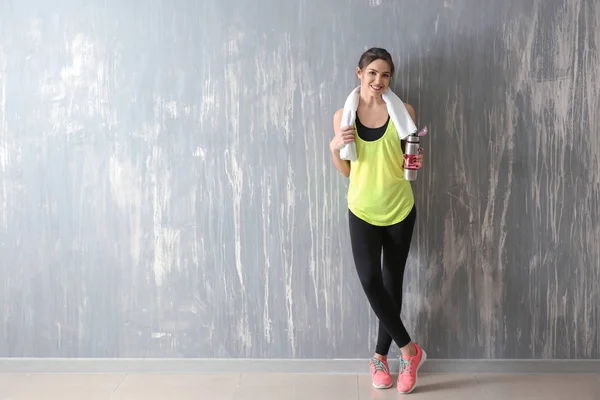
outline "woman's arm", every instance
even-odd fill
[[[417,123],[416,118],[416,114],[413,108],[410,104],[406,103],[405,102],[405,106],[412,119],[416,126]],[[421,147],[419,153],[417,156],[417,160],[418,168],[420,169],[422,165],[423,159],[422,149]],[[405,149],[405,142],[403,139],[402,144],[402,150],[404,153]]]
[[[406,103],[405,102],[405,106],[414,123],[416,124],[416,116],[415,112],[413,108],[410,104]]]
[[[406,103],[404,105],[416,126],[416,116],[415,112],[413,108],[410,104]],[[402,139],[401,143],[402,151],[405,152],[405,145],[406,141]]]
[[[342,117],[343,109],[339,109],[334,115],[333,121],[334,127],[335,137],[330,143],[330,150],[332,154],[332,158],[335,168],[345,177],[349,177],[350,173],[350,162],[340,158],[340,150],[345,144],[353,141],[353,133],[350,139],[351,132],[348,126],[343,129],[340,126]]]

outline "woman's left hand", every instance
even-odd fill
[[[418,154],[416,157],[416,163],[419,170],[422,166],[423,160],[423,148],[419,148],[418,153]]]

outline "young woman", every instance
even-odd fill
[[[387,361],[387,356],[393,339],[401,350],[400,369],[397,385],[399,393],[410,393],[416,385],[418,369],[426,358],[426,354],[417,344],[413,343],[400,317],[402,302],[403,277],[416,217],[416,212],[411,184],[404,179],[403,160],[404,141],[400,141],[395,127],[388,114],[382,94],[388,87],[394,71],[394,65],[390,55],[385,49],[374,48],[367,50],[361,57],[355,72],[361,82],[360,97],[355,126],[340,127],[343,109],[338,110],[333,117],[335,136],[330,143],[334,166],[344,176],[350,178],[348,193],[349,223],[352,250],[357,273],[368,300],[379,321],[379,331],[374,357],[369,361],[374,388],[390,388],[393,382]],[[340,149],[349,142],[355,142],[358,158],[356,162],[343,161],[340,157]],[[415,122],[415,111],[406,103],[406,108]],[[419,169],[422,164],[423,157],[421,153],[418,157]],[[383,251],[383,264],[380,258]]]

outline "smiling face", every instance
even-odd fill
[[[369,93],[374,96],[380,96],[389,86],[392,73],[392,67],[388,62],[382,59],[376,59],[362,69],[358,67],[356,72],[358,77],[361,81],[361,92],[365,93]]]

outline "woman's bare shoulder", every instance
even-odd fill
[[[405,106],[408,112],[415,123],[416,123],[416,115],[413,107],[408,103],[404,103]]]

